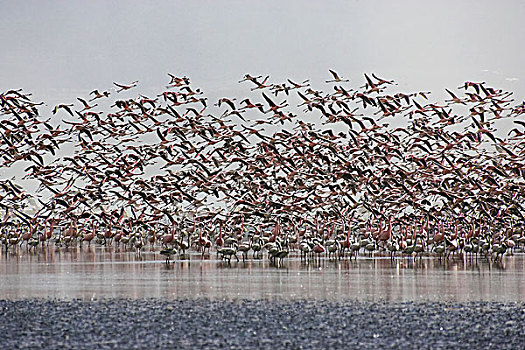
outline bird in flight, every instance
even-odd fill
[[[135,81],[127,85],[125,85],[113,82],[113,84],[119,88],[117,91],[117,93],[122,92],[120,91],[128,90],[137,86],[138,82],[139,81]]]
[[[334,71],[330,69],[329,70],[329,71],[332,75],[335,78],[331,80],[327,80],[326,83],[335,82],[349,82],[349,80],[348,79],[344,79],[341,77]]]

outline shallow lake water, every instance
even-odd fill
[[[140,256],[134,252],[95,247],[56,250],[50,247],[29,253],[22,249],[17,252],[2,253],[0,259],[0,299],[45,298],[61,299],[146,298],[185,299],[190,298],[229,299],[245,298],[252,299],[301,299],[413,301],[424,300],[455,301],[525,301],[525,255],[521,253],[513,256],[505,256],[502,262],[495,263],[482,258],[474,259],[459,256],[445,261],[428,257],[419,259],[382,257],[334,260],[324,259],[306,262],[293,255],[284,260],[282,267],[274,267],[266,258],[228,263],[218,260],[214,252],[202,259],[200,254],[194,253],[183,259],[176,259],[167,265],[158,250],[142,252]]]

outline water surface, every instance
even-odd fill
[[[34,297],[68,299],[78,298],[85,299],[122,297],[127,298],[156,298],[179,299],[195,298],[228,299],[244,298],[253,299],[301,299],[414,301],[423,300],[458,301],[525,301],[525,255],[506,256],[500,264],[481,259],[458,257],[443,262],[436,258],[426,258],[414,260],[410,258],[398,258],[393,261],[388,257],[360,258],[351,261],[347,259],[312,261],[306,263],[298,257],[291,256],[278,268],[270,264],[267,259],[228,263],[218,260],[214,252],[202,260],[200,254],[193,254],[185,259],[178,259],[167,266],[158,251],[145,251],[139,256],[136,252],[122,251],[98,247],[88,247],[57,251],[50,247],[33,253],[22,250],[15,253],[2,254],[0,258],[0,298],[17,299]]]

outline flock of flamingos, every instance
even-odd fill
[[[511,93],[489,86],[484,82],[466,82],[459,87],[441,91],[447,97],[439,103],[426,91],[407,93],[396,91],[396,82],[365,73],[362,83],[354,83],[330,70],[330,79],[320,83],[326,89],[317,91],[308,81],[271,82],[270,77],[246,75],[239,83],[247,87],[249,97],[208,99],[199,88],[192,86],[189,78],[170,75],[168,85],[155,96],[134,95],[139,83],[117,84],[106,91],[95,90],[73,102],[50,106],[32,100],[31,94],[19,89],[0,93],[0,241],[5,251],[34,253],[53,245],[57,249],[92,244],[139,251],[149,244],[166,258],[166,262],[195,250],[204,256],[213,250],[225,261],[268,257],[278,267],[293,250],[304,260],[354,258],[361,254],[407,257],[436,256],[446,259],[465,254],[497,261],[525,246],[524,224],[525,166],[525,102],[515,103]]]

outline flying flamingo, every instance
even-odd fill
[[[338,74],[334,71],[330,69],[329,70],[329,71],[332,75],[335,78],[332,80],[327,80],[326,83],[335,82],[349,82],[349,80],[348,79],[344,79],[338,76]]]

